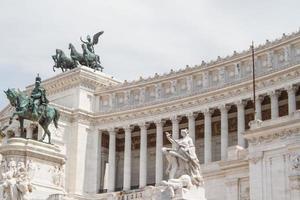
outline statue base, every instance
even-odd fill
[[[30,181],[32,185],[32,191],[28,195],[28,199],[35,199],[46,200],[50,195],[57,194],[64,194],[64,166],[66,158],[56,146],[29,139],[17,138],[9,138],[6,143],[0,146],[0,154],[2,155],[1,170],[2,174],[5,168],[7,172],[8,171],[14,168],[18,172],[19,167],[24,164],[26,169],[26,176]],[[5,183],[5,177],[1,177],[1,181]],[[15,179],[18,179],[17,174]]]
[[[205,191],[203,187],[193,187],[188,190],[186,189],[181,189],[177,192],[178,196],[174,198],[180,200],[178,199],[195,200],[206,200],[205,195]]]
[[[199,187],[193,186],[193,187],[189,189],[183,188],[179,188],[174,190],[172,187],[168,186],[160,186],[156,188],[155,197],[155,199],[160,200],[168,199],[173,200],[206,200],[205,195],[205,191],[203,187]]]
[[[205,191],[203,187],[194,187],[194,186],[189,189],[184,188],[180,188],[174,189],[173,187],[169,186],[147,186],[147,187],[140,189],[126,191],[106,193],[98,194],[93,196],[89,196],[78,198],[72,198],[75,199],[83,199],[88,200],[86,199],[103,200],[103,199],[112,200],[126,199],[135,200],[206,200],[205,195]]]

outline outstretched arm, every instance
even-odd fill
[[[171,143],[175,145],[179,145],[180,147],[180,145],[177,140],[176,140],[172,138],[170,133],[168,132],[166,132],[166,136],[167,138],[170,142]]]
[[[80,39],[84,44],[88,44],[88,42],[84,41],[81,36]]]

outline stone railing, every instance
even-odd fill
[[[153,105],[161,103],[178,99],[199,94],[204,93],[218,89],[241,83],[252,79],[251,73],[249,76],[229,81],[225,82],[224,84],[216,85],[207,88],[203,88],[196,90],[192,90],[191,92],[187,93],[178,94],[175,96],[171,96],[167,98],[162,98],[138,104],[109,107],[100,107],[100,112],[103,113],[115,112],[120,111],[137,108],[140,107]],[[258,74],[257,73],[257,78],[261,76],[263,76],[267,74],[273,73],[282,69],[292,67],[292,66],[300,64],[300,60],[298,61],[292,62],[285,65],[280,66],[269,71],[262,72]]]
[[[124,87],[120,87],[120,85],[116,88],[106,89],[97,94],[97,98],[109,94],[109,100],[105,104],[99,100],[99,108],[98,112],[103,113],[115,112],[153,105],[178,99],[203,93],[241,83],[252,79],[252,62],[248,62],[240,66],[234,63],[241,63],[246,60],[250,61],[248,57],[231,63],[224,63],[224,66],[228,66],[231,67],[231,73],[234,68],[240,68],[235,71],[233,76],[229,76],[229,72],[220,64],[216,67],[210,68],[205,66],[205,69],[193,70],[189,73],[184,73],[180,76],[172,74],[168,77],[163,78],[158,80],[158,82],[150,81],[147,85],[147,80],[144,84],[137,83],[135,88],[132,85],[128,88],[125,84]],[[281,47],[284,52],[280,54],[270,53],[275,50],[271,50],[258,54],[257,56],[267,56],[269,57],[259,60],[257,57],[256,64],[256,74],[257,78],[287,68],[300,64],[300,47],[291,48],[289,44]],[[154,87],[155,95],[150,98],[145,94],[145,88],[150,86]],[[132,100],[135,96],[130,96],[130,92],[136,90],[140,91],[136,100]],[[197,80],[192,76],[199,75],[202,77],[200,87],[196,83]],[[179,83],[177,86],[175,82],[180,80],[184,80],[185,89],[181,89]],[[164,90],[167,88],[162,88],[162,84],[166,84],[166,83],[170,85],[168,87],[169,93],[165,95]],[[121,103],[118,102],[120,97],[115,94],[123,94]],[[284,51],[287,46],[290,48],[288,52]],[[212,80],[217,76],[216,82]],[[217,72],[214,74],[209,74],[212,72]],[[280,62],[280,56],[282,57]]]

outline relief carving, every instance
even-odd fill
[[[0,199],[11,200],[30,200],[29,195],[33,190],[33,186],[31,183],[31,181],[34,175],[36,168],[33,162],[30,160],[26,163],[22,161],[21,160],[17,162],[15,159],[10,159],[9,163],[5,160],[3,160],[2,159],[0,168],[1,170],[1,179],[2,183],[0,186]]]
[[[291,170],[295,172],[300,172],[300,154],[299,154],[293,153],[295,154],[290,154],[290,158]]]
[[[48,171],[52,174],[52,183],[57,186],[60,187],[64,188],[64,183],[65,177],[64,168],[61,166],[54,166],[53,168]]]

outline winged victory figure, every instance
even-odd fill
[[[100,34],[101,36],[104,32],[105,31],[101,31],[93,35],[93,39],[92,41],[90,35],[87,35],[86,40],[85,42],[80,36],[80,39],[83,43],[87,45],[88,50],[93,53],[95,53],[94,48],[94,44],[95,46],[98,42]]]

